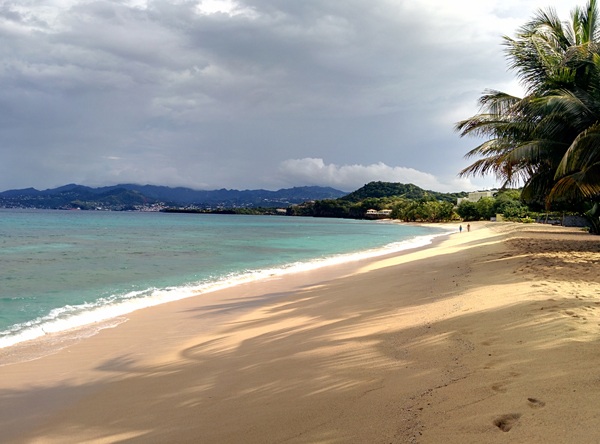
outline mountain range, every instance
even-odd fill
[[[59,187],[40,191],[34,188],[19,189],[0,192],[0,207],[11,208],[72,209],[72,208],[93,209],[126,210],[170,206],[206,208],[247,208],[264,207],[268,208],[283,207],[312,200],[335,199],[348,194],[335,188],[313,186],[297,187],[275,191],[263,190],[231,190],[227,189],[211,190],[197,190],[181,187],[172,188],[164,186],[148,185],[122,184],[97,188],[74,184],[70,184]]]

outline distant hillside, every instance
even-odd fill
[[[311,200],[343,197],[346,193],[329,187],[307,186],[271,191],[262,189],[254,190],[236,190],[230,189],[208,190],[196,190],[181,187],[173,188],[163,186],[124,184],[113,187],[107,187],[98,190],[107,190],[113,188],[123,188],[136,191],[146,196],[160,201],[171,202],[178,205],[223,206],[227,207],[250,206],[274,207],[289,204],[300,203]]]
[[[433,191],[425,190],[413,184],[408,184],[385,182],[370,182],[357,190],[339,199],[351,202],[359,202],[365,199],[370,198],[399,197],[414,200],[421,199],[426,196],[434,197],[437,200],[455,203],[457,198],[467,196],[467,192],[451,193],[442,193]]]
[[[217,207],[222,208],[284,207],[314,200],[339,198],[347,193],[329,187],[297,187],[275,191],[261,190],[229,190],[225,189],[209,191],[179,187],[175,188],[162,186],[127,184],[96,188],[73,184],[69,184],[57,188],[40,191],[33,188],[0,192],[0,207],[11,208],[31,208],[54,209],[65,208],[128,210],[160,205],[167,206],[193,206],[203,208]]]
[[[466,197],[467,193],[463,192],[457,193],[442,193],[425,190],[413,184],[408,184],[384,182],[371,182],[351,193],[336,199],[324,199],[290,208],[287,212],[292,215],[305,216],[361,219],[366,217],[369,210],[391,210],[397,213],[391,217],[398,217],[398,209],[410,205],[418,206],[425,202],[434,202],[428,206],[439,208],[438,217],[444,208],[447,217],[451,217],[453,208],[456,202],[457,197]]]

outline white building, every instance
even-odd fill
[[[391,216],[392,210],[388,209],[380,210],[379,211],[374,209],[368,209],[366,213],[366,217],[369,218],[388,218]]]
[[[494,197],[494,194],[498,191],[496,190],[492,190],[490,191],[482,191],[470,192],[466,198],[458,198],[457,201],[457,206],[466,201],[467,202],[476,202],[480,200],[481,198],[486,197]]]

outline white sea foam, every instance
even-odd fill
[[[324,267],[357,261],[430,245],[434,238],[446,235],[455,229],[448,229],[448,232],[415,237],[404,241],[389,244],[381,248],[317,259],[311,261],[290,263],[279,267],[256,270],[249,270],[243,273],[226,276],[211,281],[166,288],[150,288],[144,291],[136,291],[121,295],[114,295],[108,298],[103,298],[93,303],[66,306],[54,309],[46,316],[13,326],[10,330],[0,332],[0,349],[12,346],[16,344],[66,332],[73,332],[71,339],[75,337],[86,337],[103,329],[113,327],[126,320],[124,316],[137,310],[165,303],[196,296],[246,283]],[[117,323],[110,321],[120,319]]]

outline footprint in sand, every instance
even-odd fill
[[[504,432],[509,432],[512,428],[518,421],[521,416],[520,412],[509,414],[503,415],[495,419],[493,422],[494,425]]]
[[[498,383],[493,385],[492,384],[491,388],[493,391],[501,393],[506,393],[508,390],[506,386],[502,383]]]
[[[536,398],[527,398],[528,404],[530,407],[535,408],[540,408],[544,407],[546,403]]]

